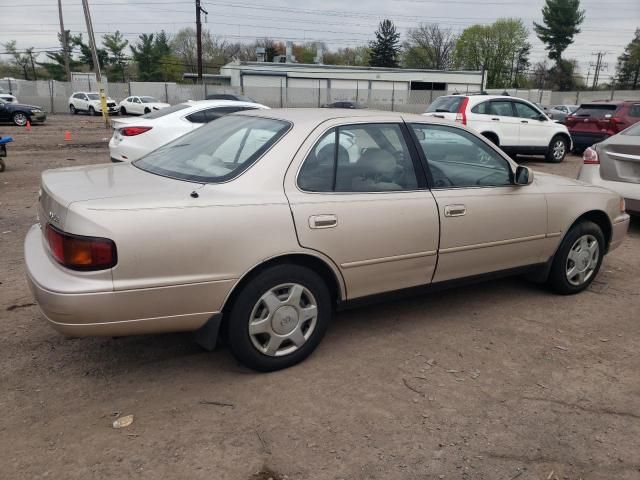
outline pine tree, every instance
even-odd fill
[[[634,37],[625,49],[624,53],[618,57],[616,80],[617,87],[621,89],[630,89],[634,90],[640,87],[640,29],[636,29]]]
[[[545,5],[542,10],[543,20],[543,25],[534,22],[534,29],[539,39],[546,44],[546,48],[549,52],[548,56],[559,64],[562,54],[573,41],[574,36],[580,33],[579,25],[584,21],[585,10],[580,10],[580,0],[546,0]]]
[[[400,35],[391,20],[386,19],[380,23],[377,31],[375,32],[376,40],[370,43],[370,48],[371,54],[369,64],[376,67],[398,67],[397,59],[399,55],[400,51],[399,39]]]

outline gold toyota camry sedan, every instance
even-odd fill
[[[299,363],[316,348],[326,331],[335,310],[353,302],[396,291],[421,290],[502,274],[525,274],[563,295],[581,292],[595,279],[605,254],[620,245],[630,223],[620,196],[600,187],[557,176],[536,173],[517,164],[486,139],[465,128],[421,116],[361,110],[311,109],[253,110],[229,115],[163,146],[135,162],[44,171],[39,200],[39,224],[32,226],[25,239],[25,262],[30,287],[46,319],[57,331],[74,336],[106,335],[115,336],[175,331],[195,331],[199,344],[212,349],[222,331],[233,354],[248,367],[265,372]]]

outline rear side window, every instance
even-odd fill
[[[634,104],[633,106],[632,104],[629,110],[629,116],[634,117],[640,117],[640,104]]]
[[[586,117],[603,118],[607,115],[613,115],[619,106],[612,104],[582,104],[578,109],[573,115],[581,117]]]
[[[206,110],[200,110],[202,111],[195,112],[187,116],[186,119],[192,123],[198,123],[202,124],[208,122]]]
[[[640,122],[639,122],[634,125],[624,130],[621,134],[626,135],[636,136],[640,136]]]
[[[160,118],[169,114],[185,109],[190,107],[191,105],[186,103],[182,103],[169,107],[159,110],[153,111],[149,113],[142,116],[141,118],[152,119]]]
[[[426,112],[440,112],[457,113],[462,102],[465,97],[461,96],[444,96],[438,98],[428,106]]]
[[[305,160],[298,176],[298,186],[303,190],[313,192],[377,192],[415,190],[419,187],[412,160],[399,125],[395,124],[358,124],[341,126],[330,130],[317,142]]]
[[[489,114],[490,112],[490,102],[484,102],[477,105],[471,109],[472,114],[473,113],[480,114]]]
[[[490,101],[491,109],[491,114],[501,116],[505,116],[512,117],[514,116],[512,106],[512,101],[501,101]]]

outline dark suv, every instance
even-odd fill
[[[581,153],[588,147],[618,133],[636,122],[640,121],[640,101],[597,101],[583,104],[572,114],[566,117],[565,123],[572,137],[575,152]]]

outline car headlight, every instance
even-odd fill
[[[36,113],[40,113],[43,111],[40,109],[33,109],[32,108],[31,113],[36,114]]]

